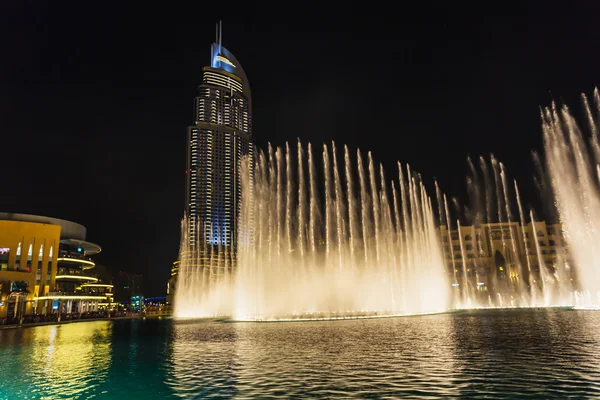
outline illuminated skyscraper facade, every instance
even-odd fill
[[[236,247],[241,206],[240,201],[240,170],[242,158],[248,156],[252,166],[254,154],[252,138],[252,111],[250,87],[245,72],[236,58],[221,43],[220,26],[217,33],[217,42],[211,46],[211,65],[203,68],[202,82],[199,87],[199,92],[194,102],[194,125],[187,128],[186,215],[188,219],[188,245],[192,248],[205,243],[214,248],[218,248],[234,257]]]

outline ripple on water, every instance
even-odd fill
[[[555,398],[600,396],[600,313],[581,311],[542,310],[536,311],[475,312],[407,318],[293,323],[220,323],[209,321],[150,320],[85,323],[0,331],[0,398],[170,398],[370,398],[479,398]]]

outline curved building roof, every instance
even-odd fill
[[[251,111],[251,94],[249,82],[245,72],[240,63],[230,51],[218,43],[213,43],[211,49],[211,67],[214,68],[220,69],[233,74],[241,78],[243,85],[243,93],[249,103]]]
[[[85,226],[69,221],[50,217],[34,215],[13,213],[0,212],[0,220],[7,220],[55,225],[61,226],[61,239],[73,239],[85,242],[87,230]]]
[[[73,246],[74,247],[79,247],[85,250],[86,255],[93,255],[98,254],[102,250],[100,246],[94,243],[89,242],[81,240],[68,238],[70,239],[61,239],[60,242],[61,243]]]

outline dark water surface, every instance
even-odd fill
[[[271,323],[228,323],[208,321],[179,321],[168,319],[106,321],[0,330],[0,399],[107,398],[111,399],[214,398],[484,398],[600,398],[600,312],[564,310],[496,310],[398,318],[324,322]]]

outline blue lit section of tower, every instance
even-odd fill
[[[219,36],[217,42],[212,45],[210,65],[202,69],[202,79],[194,105],[194,125],[188,127],[188,139],[186,193],[186,213],[188,220],[188,231],[189,245],[193,247],[202,242],[220,248],[233,255],[236,250],[241,207],[241,193],[240,170],[242,157],[247,156],[253,161],[251,97],[249,82],[241,65],[232,53],[222,46]]]

